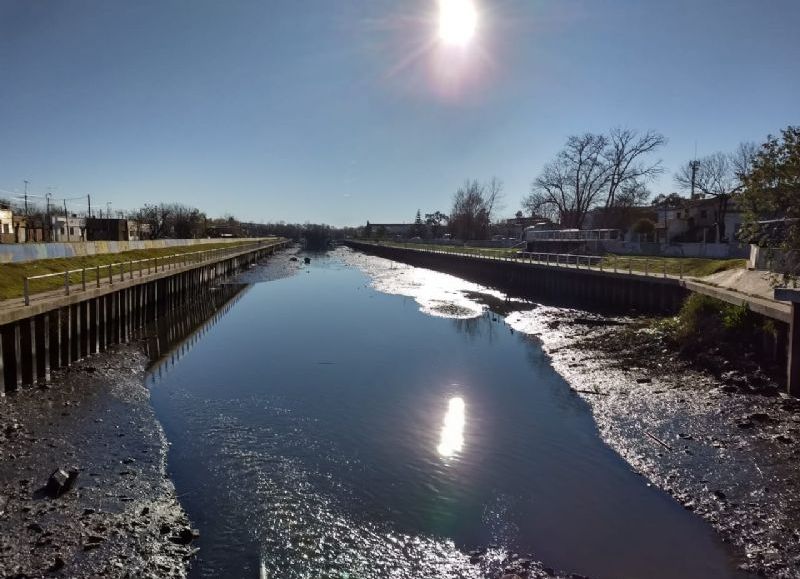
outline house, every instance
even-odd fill
[[[742,210],[733,200],[729,200],[723,219],[723,231],[718,230],[720,204],[719,199],[713,197],[682,200],[684,201],[676,207],[656,207],[657,217],[656,228],[659,241],[665,243],[687,242],[692,243],[723,243],[734,241],[744,221],[744,216]]]
[[[51,216],[51,232],[52,236],[51,241],[58,242],[77,242],[86,241],[86,218],[80,218],[73,214],[70,216]]]
[[[0,243],[14,243],[15,241],[13,219],[13,214],[10,208],[6,207],[0,207]]]

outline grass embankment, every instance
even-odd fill
[[[667,275],[681,275],[695,277],[703,277],[731,269],[740,269],[746,267],[746,259],[716,259],[683,257],[633,256],[607,254],[603,257],[602,264],[604,269],[611,270],[616,266],[620,271],[627,271],[629,264],[633,271],[643,272],[647,271],[651,274],[656,275],[663,274],[665,266]],[[483,248],[446,245],[395,242],[391,241],[382,241],[383,245],[411,248],[480,255],[488,255],[498,257],[513,257],[519,252],[521,248]]]
[[[632,270],[641,272],[646,271],[655,275],[663,274],[665,266],[667,275],[680,275],[696,277],[703,277],[731,269],[741,269],[746,267],[746,259],[719,259],[676,257],[651,257],[616,255],[609,254],[604,256],[602,261],[604,269],[612,269],[616,266],[620,270],[627,270],[629,262]]]
[[[380,241],[381,245],[415,249],[433,250],[446,252],[470,254],[471,255],[489,255],[499,257],[513,257],[522,249],[518,248],[495,248],[469,247],[458,245],[447,245],[414,243],[407,243],[392,241]]]
[[[219,242],[196,245],[134,250],[124,252],[65,258],[43,259],[29,262],[0,264],[0,300],[23,296],[23,286],[25,277],[74,270],[94,268],[87,272],[87,285],[96,283],[97,266],[101,266],[101,276],[104,281],[108,279],[110,264],[156,258],[164,258],[168,256],[224,248],[229,248],[253,242],[244,240],[240,242]],[[30,287],[32,294],[64,287],[63,277],[54,276],[40,280],[31,280]],[[80,283],[83,275],[78,272],[70,275],[71,283]],[[122,271],[120,267],[114,267],[112,272],[116,281]],[[133,269],[136,274],[140,266],[147,272],[147,263],[142,264],[134,264]],[[124,270],[127,276],[128,269],[127,264]]]

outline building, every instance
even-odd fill
[[[13,214],[10,208],[4,207],[0,207],[0,243],[15,243],[13,218]]]
[[[79,242],[86,241],[86,218],[80,218],[73,214],[69,217],[61,216],[51,216],[51,241],[56,242]]]
[[[414,224],[380,223],[367,223],[371,228],[373,236],[392,237],[408,237],[411,233]]]
[[[132,239],[131,234],[131,226],[132,222],[126,219],[116,218],[87,218],[85,221],[85,235],[87,241],[129,241]]]
[[[718,198],[711,197],[702,199],[685,199],[678,207],[660,207],[656,208],[657,216],[656,228],[658,240],[666,244],[681,242],[696,243],[720,243],[735,242],[744,221],[744,216],[742,210],[733,200],[729,200],[723,219],[723,231],[719,231],[718,223],[719,219],[720,203]]]

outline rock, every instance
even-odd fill
[[[749,415],[748,419],[755,422],[766,423],[772,422],[773,420],[768,414],[764,413],[754,413]]]
[[[643,384],[650,383],[653,381],[649,378],[637,378],[636,380],[637,384]]]
[[[199,532],[195,529],[184,528],[176,535],[170,536],[169,539],[173,543],[181,545],[187,545],[192,542],[195,538],[199,537]]]
[[[711,493],[716,499],[722,502],[722,501],[726,501],[727,497],[726,497],[725,493],[719,490],[715,490]]]
[[[37,533],[41,533],[43,532],[43,528],[39,524],[34,522],[35,523],[30,523],[27,528],[32,531],[36,532]]]
[[[60,468],[54,471],[49,478],[45,490],[53,498],[58,497],[69,491],[73,487],[80,471],[74,468],[67,470]]]
[[[56,572],[62,569],[65,565],[65,563],[61,556],[56,556],[53,563],[48,570],[50,571],[48,572]]]
[[[311,260],[309,257],[305,257],[304,259],[304,263],[307,264],[308,264],[312,261]]]
[[[295,256],[291,257],[290,257],[289,261],[295,262],[298,261],[297,257],[293,257]]]

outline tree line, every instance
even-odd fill
[[[666,137],[657,131],[640,131],[624,128],[615,128],[603,134],[589,132],[568,137],[564,145],[533,180],[529,194],[521,202],[522,211],[530,216],[548,219],[566,228],[582,228],[588,212],[600,208],[608,225],[612,227],[632,208],[644,205],[656,207],[677,207],[686,200],[677,193],[653,195],[649,187],[666,170],[657,154],[667,143]],[[743,141],[734,151],[714,153],[685,162],[672,177],[676,187],[691,198],[710,198],[717,201],[716,225],[720,239],[726,238],[725,217],[732,202],[740,204],[750,222],[773,217],[800,218],[800,127],[789,126],[777,137],[769,136],[763,145]],[[448,231],[456,238],[464,240],[486,239],[503,197],[503,182],[494,177],[485,182],[469,179],[455,192],[449,217],[437,211],[439,227],[446,220]],[[422,224],[419,211],[414,225]]]

